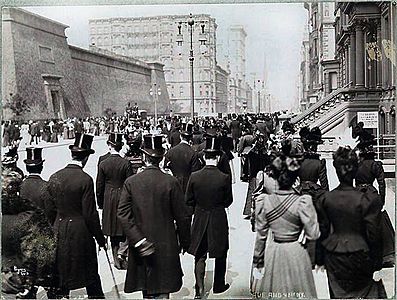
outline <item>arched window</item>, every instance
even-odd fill
[[[184,75],[183,70],[180,70],[179,75],[179,79],[182,81],[184,79]]]

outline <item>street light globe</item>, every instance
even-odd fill
[[[205,44],[201,44],[200,47],[200,53],[203,55],[207,53],[207,46]]]
[[[189,26],[193,26],[194,25],[194,21],[192,13],[190,13],[188,23]]]

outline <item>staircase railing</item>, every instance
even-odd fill
[[[327,110],[333,107],[337,104],[341,102],[340,100],[345,100],[343,99],[339,99],[341,94],[348,91],[347,87],[352,83],[349,83],[344,86],[335,90],[310,107],[305,111],[299,115],[293,118],[292,118],[291,122],[298,125],[303,121],[312,117],[314,118],[315,116],[316,111],[321,112],[322,109]]]

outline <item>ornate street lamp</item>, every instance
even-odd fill
[[[157,104],[158,96],[162,95],[161,94],[161,89],[159,86],[156,90],[156,83],[153,83],[153,87],[150,89],[149,94],[154,97],[155,113],[155,124],[153,125],[157,126],[157,119],[158,121],[157,112]]]
[[[186,24],[189,25],[190,43],[189,61],[190,61],[190,76],[191,108],[191,115],[192,121],[194,118],[194,62],[193,39],[193,33],[195,21],[192,14],[190,13],[188,21],[184,22],[178,22],[178,32],[176,41],[177,43],[178,50],[180,54],[182,53],[183,39],[182,28],[182,24]],[[206,43],[205,28],[205,24],[201,24],[201,31],[199,37],[200,46],[200,50],[201,54],[206,54]],[[200,23],[204,23],[202,20]]]

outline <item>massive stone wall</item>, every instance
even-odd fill
[[[13,8],[4,8],[2,12],[3,17],[2,24],[9,28],[3,37],[3,67],[14,70],[15,76],[8,78],[2,78],[3,82],[7,82],[2,91],[3,97],[3,103],[11,102],[11,92],[14,97],[17,96],[25,100],[25,105],[30,110],[26,110],[23,115],[24,118],[45,118],[51,115],[45,93],[45,81],[42,74],[59,76],[62,87],[65,104],[65,108],[69,114],[80,115],[90,113],[88,106],[84,103],[79,95],[77,86],[70,68],[72,63],[64,31],[68,26],[26,12],[22,10]],[[4,118],[12,117],[12,112],[6,109],[4,112]],[[10,74],[9,70],[2,74]]]
[[[126,59],[111,57],[107,55],[70,46],[74,69],[74,75],[79,83],[81,91],[81,95],[90,108],[93,115],[101,115],[105,109],[110,108],[119,114],[124,112],[127,103],[130,102],[132,106],[136,101],[140,109],[145,109],[150,113],[154,113],[154,102],[153,97],[149,94],[152,87],[152,82],[158,82],[158,86],[162,89],[158,104],[158,113],[166,113],[169,105],[162,68],[162,65],[156,64],[149,64],[141,62],[131,63]]]
[[[153,83],[157,82],[163,92],[159,98],[158,113],[165,113],[169,112],[169,99],[164,80],[164,75],[161,64],[154,63],[150,64],[134,60],[123,59],[119,57],[82,49],[68,45],[65,30],[67,26],[20,9],[12,8],[3,8],[2,13],[2,23],[3,27],[2,36],[3,57],[2,72],[2,93],[3,115],[4,119],[16,119],[15,111],[7,108],[7,103],[23,100],[25,109],[18,118],[25,119],[43,119],[55,117],[52,96],[53,91],[59,92],[59,98],[62,103],[59,115],[63,117],[81,117],[102,115],[105,109],[109,108],[118,113],[123,113],[128,102],[137,103],[141,109],[145,109],[150,113],[154,113],[153,97],[148,94]]]

